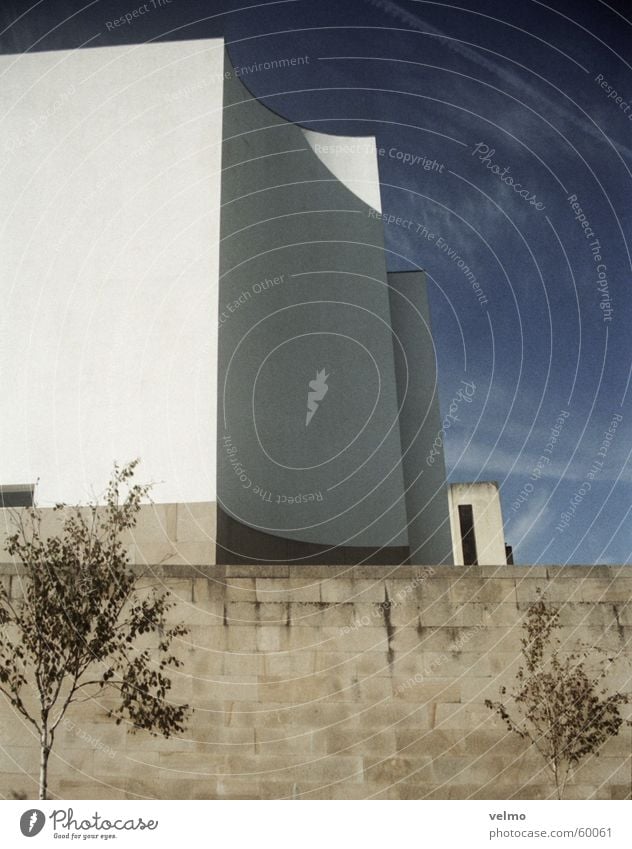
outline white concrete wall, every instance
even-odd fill
[[[123,463],[140,456],[139,480],[156,480],[153,498],[164,503],[215,499],[215,453],[218,254],[222,104],[223,40],[207,39],[0,56],[3,93],[0,151],[4,164],[0,174],[0,254],[3,268],[0,361],[5,400],[0,427],[1,484],[38,480],[39,504],[84,501],[106,483],[113,461]]]
[[[504,531],[498,483],[493,482],[482,482],[478,483],[458,483],[449,485],[449,501],[450,519],[455,565],[464,565],[458,509],[459,505],[471,504],[473,509],[474,527],[479,565],[500,565],[506,563]]]

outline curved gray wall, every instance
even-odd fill
[[[400,410],[399,419],[408,524],[410,559],[416,563],[453,563],[453,556],[448,504],[448,492],[441,439],[437,439],[441,431],[438,397],[436,361],[427,295],[425,274],[421,272],[390,273],[388,275],[391,312],[391,325],[398,342],[394,347],[396,381]]]
[[[252,97],[235,76],[227,57],[223,120],[222,187],[219,312],[218,431],[218,504],[224,517],[218,521],[218,544],[223,562],[237,561],[243,555],[263,560],[261,542],[269,538],[307,545],[304,550],[332,563],[327,548],[350,548],[359,552],[383,547],[383,563],[403,558],[408,548],[407,506],[402,465],[394,336],[381,221],[364,202],[335,178],[309,146],[301,129],[279,117]],[[327,391],[307,425],[309,383],[325,370]],[[301,559],[303,549],[291,544],[286,556]],[[285,559],[286,552],[279,541],[279,554],[271,559]]]

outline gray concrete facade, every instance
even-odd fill
[[[383,562],[401,562],[409,552],[409,510],[413,510],[413,547],[426,562],[446,562],[451,548],[442,459],[423,479],[417,473],[439,427],[436,375],[423,275],[395,275],[393,291],[386,267],[383,233],[379,210],[365,199],[379,197],[378,179],[367,171],[377,161],[366,154],[375,140],[318,136],[286,121],[251,96],[233,72],[227,56],[223,122],[218,370],[218,561],[238,563],[243,555],[260,560],[345,562],[339,551],[353,551],[352,560],[361,561],[372,551]],[[326,152],[341,150],[344,142],[351,150],[343,169],[353,170],[355,181],[340,179],[340,170]],[[401,406],[402,383],[395,373],[407,363],[411,390]],[[397,290],[412,290],[423,305],[412,308]],[[402,433],[407,443],[409,467],[402,463]]]

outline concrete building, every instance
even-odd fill
[[[218,359],[218,563],[260,562],[351,563],[451,562],[452,556],[444,462],[441,452],[432,465],[425,463],[440,427],[435,359],[424,273],[387,273],[375,138],[347,138],[314,133],[286,121],[251,96],[225,58]]]
[[[8,200],[2,247],[12,292],[5,305],[2,367],[13,402],[2,422],[3,505],[28,504],[29,496],[17,481],[38,478],[39,504],[84,500],[105,483],[112,461],[142,457],[141,475],[158,483],[152,495],[159,505],[198,505],[216,525],[216,557],[203,548],[189,562],[248,563],[463,563],[463,525],[447,487],[441,440],[435,355],[424,273],[389,273],[386,267],[376,140],[325,135],[289,123],[250,95],[236,74],[220,39],[92,49],[0,59],[17,104],[0,130],[16,165],[0,175],[0,190]],[[498,512],[476,506],[473,515],[479,562],[501,562],[502,523]],[[43,109],[41,89],[30,82],[44,77],[59,106],[28,138],[21,132],[30,115]],[[24,335],[32,341],[26,358],[19,342]],[[99,103],[99,122],[85,121]],[[45,246],[43,252],[23,249],[32,242]]]
[[[440,427],[430,316],[423,273],[389,274],[385,262],[375,140],[330,138],[286,122],[249,95],[232,71],[221,43],[196,40],[0,59],[16,107],[0,127],[0,141],[16,155],[0,177],[0,190],[7,199],[2,248],[11,283],[3,314],[5,392],[16,400],[3,417],[0,549],[11,527],[9,509],[25,509],[34,493],[19,482],[41,477],[40,503],[82,500],[105,481],[112,461],[142,456],[144,478],[162,481],[125,540],[141,594],[157,586],[170,590],[176,603],[169,615],[191,629],[175,648],[184,665],[173,676],[172,698],[195,708],[186,732],[168,740],[131,734],[108,719],[109,700],[83,702],[61,723],[50,763],[50,789],[56,799],[551,798],[555,792],[537,752],[507,730],[484,705],[515,677],[520,661],[521,618],[541,589],[560,609],[563,652],[582,640],[619,658],[610,683],[622,691],[629,687],[632,582],[625,567],[507,566],[498,488],[495,483],[446,484],[443,457],[435,443]],[[0,699],[0,796],[34,797],[37,785],[38,743],[25,719]],[[568,795],[577,798],[630,798],[630,728],[572,773]],[[24,597],[24,570],[19,563],[0,562],[0,582],[14,605]],[[31,137],[23,130],[33,114],[45,116]],[[53,511],[44,511],[44,533],[56,530]]]

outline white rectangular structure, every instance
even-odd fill
[[[0,480],[6,484],[39,479],[38,502],[79,501],[102,489],[114,463],[141,457],[138,480],[157,482],[152,496],[159,502],[209,501],[215,498],[217,308],[223,40],[215,39],[0,56],[2,86],[0,137],[3,165],[0,175],[0,260],[2,295],[0,318],[0,378],[5,402],[0,423]]]
[[[465,562],[464,551],[464,537],[468,530],[463,524],[459,508],[464,508],[466,512],[461,515],[466,515],[471,510],[473,536],[466,543],[475,554],[475,560],[478,565],[501,565],[507,563],[499,488],[497,482],[477,482],[475,483],[455,483],[448,486],[450,519],[454,561],[454,565],[474,565]]]

